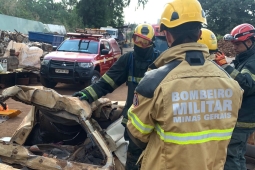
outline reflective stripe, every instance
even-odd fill
[[[242,69],[241,72],[242,74],[247,73],[251,76],[254,81],[255,81],[255,75],[251,73],[248,69]]]
[[[114,89],[118,88],[117,87],[117,86],[113,80],[106,74],[105,73],[102,77],[109,85],[110,83],[110,86]]]
[[[128,76],[128,81],[131,82],[139,83],[140,82],[142,78],[136,77]],[[133,77],[133,81],[132,79]]]
[[[219,140],[226,140],[230,139],[234,128],[222,130],[218,129],[209,130],[205,131],[198,132],[182,133],[164,132],[164,130],[158,125],[156,125],[156,129],[157,133],[164,142],[177,144],[181,145],[194,144],[203,143],[215,140],[221,141]]]
[[[234,80],[235,78],[239,73],[240,72],[234,69],[230,74],[230,75]]]
[[[84,88],[90,93],[90,94],[94,100],[97,100],[98,98],[97,94],[92,87],[89,86],[89,87]]]
[[[129,119],[127,119],[124,117],[123,116],[122,122],[123,124],[127,124],[128,120]]]
[[[143,123],[131,110],[132,106],[128,111],[128,116],[131,121],[133,125],[138,130],[143,134],[148,134],[152,132],[154,128],[154,127]]]
[[[241,122],[237,122],[236,125],[236,127],[247,128],[255,128],[255,123],[249,123]]]

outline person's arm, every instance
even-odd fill
[[[91,85],[80,91],[75,93],[73,96],[80,97],[81,100],[86,100],[90,103],[107,94],[112,92],[118,87],[127,81],[128,70],[127,66],[130,53],[126,53],[119,58],[106,73],[101,77],[97,83]]]
[[[248,96],[255,93],[255,61],[253,60],[245,65],[241,71],[242,72],[240,72],[229,65],[224,68],[230,75],[232,78],[236,80],[244,91],[244,96]]]
[[[151,98],[146,97],[136,92],[134,96],[134,100],[133,104],[128,111],[128,119],[129,119],[127,124],[129,136],[134,143],[142,149],[146,149],[145,148],[149,140],[150,135],[153,131],[157,122],[158,117],[160,117],[160,113],[163,113],[163,107],[161,107],[163,102],[163,95],[157,90],[156,89],[154,96]]]
[[[136,92],[133,100],[133,104],[128,111],[128,124],[127,122],[128,131],[127,131],[132,142],[142,149],[145,148],[149,140],[150,136],[158,122],[164,113],[163,100],[163,95],[160,87],[160,83],[169,72],[171,70],[180,63],[178,62],[174,62],[159,69],[152,70],[146,73],[145,76],[136,88]]]

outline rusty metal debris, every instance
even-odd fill
[[[18,43],[23,43],[28,45],[29,47],[34,46],[41,48],[44,51],[52,51],[52,47],[53,48],[51,44],[39,42],[30,42],[28,39],[28,35],[24,34],[21,33],[15,30],[15,32],[5,31],[1,31],[0,29],[0,56],[3,56],[10,41],[14,41]]]
[[[100,122],[92,119],[92,112],[96,111],[98,120],[110,119],[110,114],[116,107],[111,107],[111,101],[105,99],[99,100],[95,107],[91,107],[87,102],[81,102],[78,98],[63,96],[52,90],[41,87],[18,86],[14,86],[3,90],[1,99],[4,101],[10,97],[15,100],[29,104],[33,106],[31,110],[24,119],[20,126],[10,139],[0,140],[0,158],[4,163],[21,169],[25,167],[29,169],[44,170],[68,170],[75,169],[98,170],[124,170],[124,166],[123,159],[119,159],[124,156],[117,154],[118,146],[122,146],[126,142],[119,139],[123,137],[124,129],[117,117],[117,122],[123,129],[118,134],[107,134],[108,128],[104,130],[101,127]],[[123,155],[127,154],[122,149]],[[109,120],[114,122],[115,125],[116,121]],[[122,129],[118,127],[117,130]]]

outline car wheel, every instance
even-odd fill
[[[42,85],[48,88],[54,88],[57,84],[58,82],[51,81],[47,79],[42,77],[41,75],[40,77],[40,81]]]
[[[99,72],[95,70],[94,69],[91,79],[85,82],[85,85],[86,87],[96,83],[96,81],[97,83],[100,78],[101,77]]]

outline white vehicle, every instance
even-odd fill
[[[101,27],[100,30],[105,30],[110,37],[115,39],[118,43],[121,50],[121,55],[123,52],[123,50],[122,50],[124,42],[125,42],[126,38],[122,31],[116,28],[110,27],[112,26],[108,26],[106,27]]]
[[[112,38],[118,39],[118,29],[114,28],[110,26],[106,26],[108,27],[101,27],[100,30],[105,30],[111,37]]]

